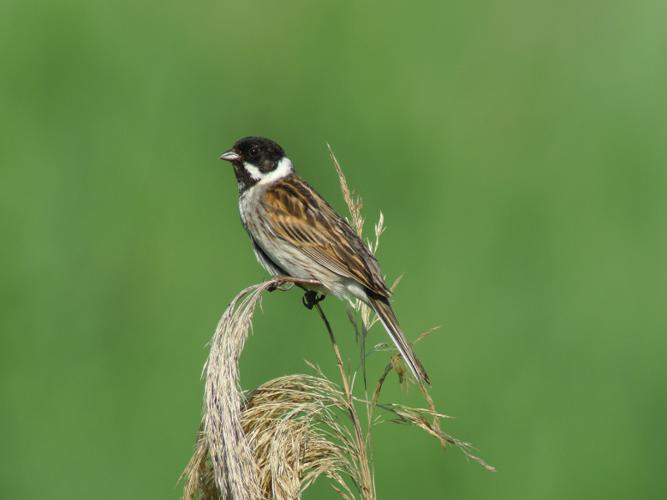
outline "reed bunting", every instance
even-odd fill
[[[246,137],[236,142],[232,148],[221,155],[220,159],[228,161],[233,165],[239,191],[239,205],[241,220],[252,241],[257,260],[272,275],[317,280],[323,285],[318,291],[332,294],[340,298],[358,298],[374,310],[416,379],[428,383],[429,379],[424,369],[401,330],[389,302],[390,292],[385,283],[376,258],[344,219],[307,183],[295,173],[292,163],[278,144],[271,140],[259,137]],[[313,289],[306,294],[310,308],[320,299]]]

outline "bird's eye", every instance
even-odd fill
[[[252,148],[251,146],[250,152],[251,156],[257,156],[259,152],[259,148],[257,146],[253,146]]]

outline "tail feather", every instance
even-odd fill
[[[390,305],[386,302],[380,299],[369,298],[370,306],[374,309],[383,325],[415,378],[420,382],[424,382],[430,384],[429,378],[423,366],[414,353],[412,347],[400,329],[397,319]]]

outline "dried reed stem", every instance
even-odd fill
[[[254,310],[265,290],[289,283],[304,285],[315,285],[320,283],[313,280],[301,280],[285,277],[271,279],[261,284],[248,287],[239,293],[231,302],[219,322],[213,337],[209,356],[205,366],[206,377],[204,405],[203,431],[209,456],[212,462],[215,482],[224,497],[239,498],[262,498],[258,477],[257,467],[251,450],[248,445],[241,423],[244,399],[239,380],[238,361],[251,327]],[[198,449],[193,460],[200,465],[202,452]],[[186,491],[194,488],[189,481]]]
[[[343,363],[339,348],[336,342],[334,334],[329,322],[319,303],[316,306],[318,312],[326,327],[336,359],[340,377],[342,382],[348,407],[349,414],[354,430],[359,459],[359,463],[361,467],[360,474],[362,481],[359,486],[365,499],[372,500],[376,499],[375,490],[374,478],[370,469],[368,453],[366,448],[368,441],[364,437],[359,418],[354,404],[355,400],[350,382]]]

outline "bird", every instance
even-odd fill
[[[297,174],[292,163],[280,145],[268,138],[252,136],[239,139],[232,148],[221,154],[220,159],[230,162],[233,167],[239,193],[239,208],[241,221],[251,240],[256,259],[272,276],[286,276],[299,279],[316,280],[322,286],[308,286],[303,303],[310,309],[328,294],[344,299],[360,299],[374,311],[418,383],[430,384],[429,377],[402,331],[389,300],[392,293],[385,282],[376,257],[343,217],[337,213],[325,199]]]

